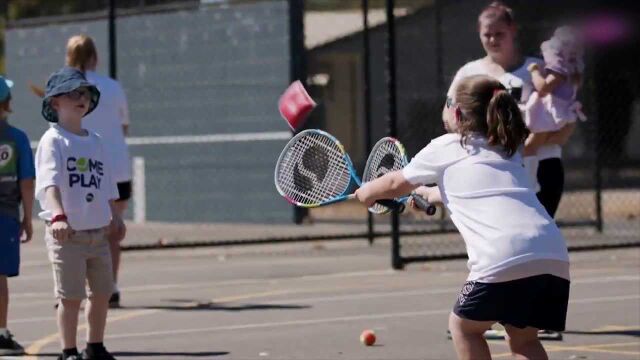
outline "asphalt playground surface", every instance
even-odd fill
[[[446,335],[447,317],[467,273],[464,259],[410,265],[403,271],[390,270],[388,242],[381,240],[370,248],[364,240],[347,242],[322,242],[223,248],[174,249],[124,252],[121,280],[122,308],[110,311],[105,344],[118,359],[453,359],[456,353]],[[551,359],[640,359],[640,247],[615,250],[571,253],[573,276],[567,328],[563,341],[545,341]],[[10,281],[11,300],[8,327],[31,355],[25,358],[52,359],[60,352],[55,319],[51,272],[42,239],[37,238],[23,248],[22,275]],[[377,333],[377,343],[369,348],[359,343],[359,334],[367,328]],[[511,358],[504,341],[490,341],[494,358]],[[82,349],[85,337],[83,324],[78,343]]]

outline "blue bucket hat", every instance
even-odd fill
[[[3,102],[11,98],[11,93],[10,89],[13,85],[14,83],[10,80],[0,76],[0,102]]]
[[[64,67],[53,73],[49,78],[46,85],[45,95],[42,104],[42,114],[45,119],[50,122],[58,122],[58,117],[56,112],[51,105],[51,98],[69,93],[81,87],[85,87],[90,91],[91,97],[88,111],[85,114],[85,116],[92,112],[97,107],[100,97],[100,93],[96,86],[88,81],[85,76],[80,70],[70,67]]]

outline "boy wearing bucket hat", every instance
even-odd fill
[[[63,351],[58,359],[114,359],[103,345],[104,332],[109,300],[114,287],[108,238],[109,233],[124,234],[125,228],[121,218],[114,210],[114,200],[118,198],[117,186],[112,177],[112,166],[99,136],[82,128],[82,118],[94,110],[98,103],[100,94],[97,88],[86,80],[82,72],[74,68],[64,67],[51,75],[47,83],[45,96],[42,105],[42,116],[53,124],[40,140],[36,154],[36,196],[43,210],[39,215],[47,223],[45,238],[53,268],[55,293],[60,302],[57,310],[58,324]],[[86,310],[88,327],[86,349],[79,356],[76,343],[78,317],[81,301],[87,297],[85,282],[90,289]]]
[[[18,276],[20,261],[20,243],[30,241],[33,233],[32,226],[32,210],[34,194],[34,184],[35,172],[32,152],[29,140],[24,132],[8,124],[8,116],[11,111],[10,104],[11,97],[10,88],[14,83],[0,76],[0,230],[0,284],[0,356],[23,355],[24,351],[23,347],[14,340],[12,335],[7,328],[7,319],[9,296],[7,278]],[[20,206],[21,202],[23,209],[22,221],[20,219]]]

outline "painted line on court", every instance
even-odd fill
[[[216,303],[226,303],[235,301],[244,300],[277,295],[294,293],[296,290],[274,290],[276,291],[271,291],[252,293],[225,297],[216,299]],[[59,334],[56,332],[34,341],[24,350],[28,354],[37,354],[47,345],[59,339]],[[162,309],[150,309],[148,310],[142,310],[116,316],[110,317],[107,319],[107,323],[112,323],[117,321],[126,320],[162,312]],[[22,358],[30,360],[37,360],[37,355],[29,355]],[[78,332],[87,328],[87,323],[78,326]]]
[[[595,333],[601,332],[620,331],[640,331],[640,325],[627,326],[611,325],[606,325],[606,326],[598,328],[596,328],[592,330],[591,331]]]
[[[331,318],[317,319],[297,320],[281,322],[274,322],[234,325],[202,328],[182,329],[176,329],[165,331],[144,332],[136,333],[131,333],[108,336],[104,338],[111,339],[154,336],[163,335],[171,335],[221,331],[234,330],[241,330],[280,327],[303,325],[310,325],[340,322],[345,322],[361,320],[373,320],[408,317],[435,315],[446,314],[452,310],[448,309],[431,310],[427,311],[409,312],[392,313],[372,315],[360,315]]]
[[[34,354],[39,353],[42,348],[50,343],[55,341],[59,339],[59,334],[57,332],[46,336],[34,342],[29,346],[25,350],[26,354]],[[111,317],[107,319],[107,323],[111,323],[116,321],[125,320],[150,314],[158,311],[154,310],[143,310],[117,316]],[[22,358],[32,360],[37,360],[37,355],[28,355]],[[87,323],[78,326],[78,332],[87,328]]]
[[[640,280],[640,276],[636,275],[623,275],[619,276],[607,276],[603,277],[585,278],[572,279],[571,282],[572,284],[595,283],[606,283],[616,281],[636,281]]]
[[[299,320],[295,321],[263,323],[216,327],[163,331],[134,333],[106,336],[107,339],[114,339],[126,337],[146,337],[159,335],[180,334],[185,334],[197,332],[204,332],[272,327],[276,327],[298,325],[307,325],[325,323],[350,321],[361,320],[370,320],[400,317],[422,316],[446,314],[452,311],[448,308],[444,309],[415,312],[394,313],[373,315],[366,315],[321,319]],[[289,294],[296,293],[295,289],[263,292],[232,296],[217,299],[216,302],[220,303],[264,297],[282,294],[284,293]],[[35,341],[25,350],[29,354],[39,353],[43,347],[59,338],[58,333],[56,332]],[[161,309],[154,309],[150,310],[143,310],[112,317],[107,319],[107,323],[130,319],[161,312]],[[640,295],[633,295],[631,296],[603,297],[588,299],[580,299],[569,302],[571,303],[588,303],[603,302],[635,299],[639,299]],[[86,328],[86,323],[78,327],[78,331],[82,330]],[[26,359],[37,359],[37,357],[30,356]]]
[[[415,290],[396,292],[373,292],[348,295],[342,295],[325,297],[303,298],[292,300],[276,300],[264,302],[265,305],[274,304],[291,304],[299,302],[313,303],[339,301],[393,297],[401,297],[425,295],[453,294],[460,289],[456,288],[446,288],[430,290]],[[213,303],[225,303],[253,298],[307,293],[336,291],[348,289],[357,289],[352,285],[319,289],[287,289],[270,291],[259,293],[250,294],[250,298],[245,295],[230,296],[219,299],[215,298],[210,300]],[[10,324],[28,323],[46,321],[56,321],[56,316],[40,317],[18,319],[9,321]],[[200,304],[197,302],[190,302],[185,304],[181,307],[187,308]],[[364,289],[376,286],[359,286],[358,289]],[[125,306],[122,310],[126,310]]]
[[[336,278],[380,276],[385,275],[392,275],[397,272],[390,270],[376,270],[372,271],[351,272],[291,277],[269,278],[267,279],[253,278],[199,282],[164,284],[143,285],[123,287],[119,288],[123,292],[142,292],[158,290],[163,290],[186,289],[197,287],[215,287],[243,285],[252,285],[257,284],[261,285],[268,284],[276,284],[281,282],[306,281],[315,281]],[[36,298],[40,297],[53,298],[51,291],[47,292],[17,293],[11,296],[12,299],[27,298]]]
[[[355,294],[308,298],[303,298],[288,300],[276,300],[264,302],[265,305],[274,304],[290,304],[299,302],[312,303],[354,300],[361,299],[369,299],[393,297],[400,297],[430,295],[445,294],[454,294],[460,289],[457,287],[443,288],[427,290],[417,290],[386,292],[372,292]],[[336,291],[348,289],[355,289],[354,285],[346,285],[344,286],[319,289],[315,288],[307,289],[286,289],[250,294],[250,298],[308,293]],[[49,317],[40,317],[19,319],[8,321],[13,324],[46,321],[53,321],[57,318],[53,316]],[[219,299],[214,298],[210,301],[213,303],[230,302],[248,299],[246,294],[245,295],[230,296]],[[375,284],[370,286],[358,286],[360,290],[377,286]],[[199,304],[196,302],[184,304],[184,308]]]
[[[50,316],[48,317],[38,317],[19,319],[13,320],[9,320],[8,323],[13,325],[14,324],[29,323],[33,322],[52,321],[56,319],[56,317]]]
[[[580,299],[576,299],[569,302],[573,304],[587,303],[591,303],[606,302],[611,300],[609,299],[614,299],[617,301],[640,299],[640,295],[623,295],[625,296],[603,297],[592,298]]]
[[[431,310],[424,311],[391,313],[370,315],[360,315],[330,318],[299,320],[280,322],[259,323],[235,325],[185,329],[174,329],[166,331],[140,332],[106,336],[107,339],[112,339],[138,337],[147,337],[163,335],[189,334],[194,333],[205,332],[228,331],[291,326],[304,325],[309,325],[362,320],[376,320],[392,318],[399,318],[420,316],[441,315],[445,315],[451,312],[450,308],[445,309]],[[626,300],[630,298],[639,299],[640,295],[631,297],[627,296],[619,297],[609,297],[606,301],[615,301]],[[602,303],[606,298],[596,298]]]
[[[412,290],[404,291],[382,292],[375,292],[345,295],[341,295],[310,298],[301,298],[281,301],[277,300],[265,302],[266,305],[278,303],[279,304],[308,303],[316,303],[363,299],[372,299],[394,297],[401,297],[444,294],[455,294],[461,289],[458,287],[452,287],[450,288],[443,288],[428,290]],[[348,287],[353,289],[353,286]]]
[[[284,277],[264,279],[256,278],[252,278],[228,280],[187,283],[183,282],[171,284],[161,284],[143,285],[124,287],[120,290],[124,292],[142,292],[158,290],[186,289],[196,287],[214,287],[258,284],[262,285],[266,283],[271,284],[275,284],[285,281],[289,282],[296,281],[312,281],[336,278],[380,276],[386,276],[398,274],[395,270],[382,270],[351,272],[303,276],[295,277]],[[586,278],[572,280],[572,285],[579,284],[585,284],[605,282],[634,282],[640,280],[640,276],[634,276],[625,275],[621,276],[617,276]],[[45,297],[49,298],[53,292],[31,292],[29,293],[18,293],[12,295],[12,299]]]
[[[627,342],[629,343],[609,344],[597,344],[581,346],[566,346],[549,345],[545,346],[545,350],[547,353],[556,352],[574,351],[577,352],[591,352],[612,354],[619,355],[624,355],[635,356],[640,355],[640,352],[632,351],[625,351],[606,349],[600,349],[600,347],[608,347],[629,346],[638,345],[638,342]],[[512,357],[512,352],[505,352],[493,355],[492,354],[492,358],[508,358]],[[491,343],[493,344],[508,345],[505,343]]]
[[[446,294],[453,294],[459,291],[459,287],[449,287],[447,288],[438,288],[423,290],[416,290],[373,292],[354,294],[319,297],[291,299],[287,300],[276,300],[265,302],[265,304],[271,304],[275,303],[288,304],[300,302],[315,303],[323,302],[346,301],[350,300],[401,297]],[[281,295],[324,292],[337,291],[347,289],[355,289],[354,285],[346,285],[320,289],[316,288],[305,289],[301,288],[297,289],[286,289],[252,294],[252,297],[263,297]],[[571,301],[571,303],[595,303],[603,301],[611,301],[612,297],[597,297],[599,298],[581,299],[576,299]],[[34,322],[40,320],[54,320],[55,316],[48,318],[29,318],[10,321],[12,323],[23,323]],[[244,299],[244,295],[237,296],[225,297],[223,301],[227,302],[236,301]],[[636,299],[639,295],[625,295],[614,298],[619,301],[624,300]],[[48,304],[50,300],[26,303],[25,306],[45,303]],[[369,286],[359,286],[356,288],[363,289],[377,286],[373,284]],[[194,302],[183,305],[186,308],[198,303]],[[215,298],[210,301],[215,303],[221,301]],[[21,307],[18,303],[15,307]]]

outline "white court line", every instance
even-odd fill
[[[166,331],[160,331],[129,333],[106,336],[106,338],[111,339],[142,337],[148,337],[164,335],[186,334],[207,332],[226,331],[268,328],[292,326],[309,325],[366,320],[376,320],[394,318],[400,318],[435,315],[445,315],[451,312],[450,308],[445,309],[431,310],[425,311],[392,313],[371,315],[361,315],[319,319],[297,320],[292,321],[259,323],[199,328],[183,329],[174,329]],[[574,300],[569,303],[588,303],[618,301],[622,301],[632,299],[640,299],[640,295],[633,295],[631,296],[605,297],[597,298]]]
[[[376,270],[374,271],[366,271],[303,276],[299,277],[290,277],[263,279],[243,279],[208,282],[181,283],[167,284],[143,285],[120,288],[124,292],[136,292],[159,291],[178,289],[188,289],[198,287],[213,287],[260,284],[277,284],[286,281],[313,281],[339,277],[355,277],[370,276],[393,275],[398,272],[391,270]],[[572,285],[608,282],[625,282],[629,281],[634,282],[640,280],[640,276],[634,276],[623,275],[617,276],[587,278],[572,280]],[[28,298],[52,298],[52,292],[30,293],[18,293],[10,296],[13,299]],[[27,307],[31,304],[36,305],[42,304],[42,301],[28,303],[22,303],[19,307]],[[444,289],[433,289],[427,291],[447,291],[448,287]]]
[[[427,295],[450,294],[455,294],[460,291],[460,287],[452,287],[450,288],[444,288],[428,290],[395,291],[391,292],[373,292],[348,295],[327,296],[323,297],[305,298],[286,300],[276,300],[260,303],[265,305],[272,304],[284,304],[307,303],[318,303],[340,301],[350,300],[382,298],[416,296]]]
[[[612,299],[615,299],[615,301],[622,301],[627,300],[640,299],[640,294],[638,295],[617,296],[613,297],[601,297],[593,298],[579,299],[571,300],[570,303],[575,304],[586,304],[602,302],[612,301]]]
[[[29,280],[48,279],[52,279],[53,277],[52,273],[49,270],[47,273],[26,275],[19,275],[20,280]]]
[[[309,303],[315,303],[350,300],[361,299],[368,299],[392,297],[398,297],[415,296],[433,294],[453,294],[460,290],[457,288],[447,288],[428,290],[418,290],[388,293],[378,292],[373,292],[350,295],[325,297],[303,298],[293,300],[279,301],[272,301],[264,302],[264,304],[271,304],[275,303],[282,304],[287,304],[300,302]],[[42,321],[52,321],[56,319],[55,317],[38,317],[36,318],[30,318],[11,320],[8,322],[14,324],[21,323],[26,323]]]
[[[282,304],[303,303],[307,304],[312,303],[320,303],[364,299],[371,299],[397,297],[417,296],[443,294],[455,294],[460,288],[444,288],[428,290],[419,290],[396,292],[373,292],[350,295],[344,295],[321,297],[301,298],[281,301],[275,300],[262,303],[264,304]],[[602,297],[570,300],[569,304],[587,304],[614,301],[620,301],[640,299],[640,295],[622,295],[624,296]],[[53,321],[56,317],[41,317],[37,318],[28,318],[9,321],[9,323],[26,323],[42,321]]]
[[[217,287],[226,286],[263,284],[276,284],[285,281],[314,281],[340,277],[356,277],[371,276],[392,275],[396,273],[394,270],[377,270],[373,271],[368,271],[315,275],[292,277],[270,278],[266,279],[254,278],[214,281],[185,283],[142,285],[125,287],[120,288],[121,292],[134,292],[159,291],[177,289],[188,289],[196,287]],[[40,292],[20,293],[12,294],[10,299],[27,298],[52,297],[54,292],[51,291],[47,292]]]
[[[31,323],[32,322],[52,321],[56,320],[56,317],[51,316],[47,317],[37,317],[21,319],[11,320],[8,321],[9,325],[10,324]]]
[[[617,276],[612,276],[598,277],[586,278],[572,279],[571,282],[572,284],[595,283],[606,283],[616,281],[636,281],[640,280],[640,276],[636,275],[621,275]]]
[[[208,286],[227,286],[240,285],[263,284],[267,283],[274,284],[284,281],[311,281],[328,279],[340,277],[362,277],[371,276],[392,275],[400,273],[396,271],[387,269],[381,270],[363,271],[300,276],[296,277],[284,277],[263,279],[257,278],[236,279],[232,280],[197,282],[189,283],[159,284],[132,286],[120,288],[122,291],[131,292],[141,292],[157,290],[184,289],[188,288]],[[621,275],[619,276],[614,276],[583,278],[575,279],[570,280],[572,285],[579,284],[604,283],[614,282],[639,281],[640,275]],[[20,293],[12,294],[10,298],[34,298],[46,296],[50,296],[52,292],[32,292],[28,293]],[[26,279],[51,278],[51,273],[39,275],[24,275],[19,278]]]
[[[352,316],[320,319],[299,320],[280,322],[256,323],[252,324],[234,325],[202,328],[182,329],[175,329],[167,331],[142,332],[136,333],[130,333],[107,336],[104,338],[112,339],[138,337],[145,337],[161,335],[184,334],[204,332],[210,332],[232,330],[241,330],[274,327],[280,327],[296,325],[309,325],[325,323],[354,321],[359,320],[368,320],[407,317],[423,316],[444,314],[449,313],[451,309],[441,310],[434,310],[414,312],[391,313],[385,314]]]

